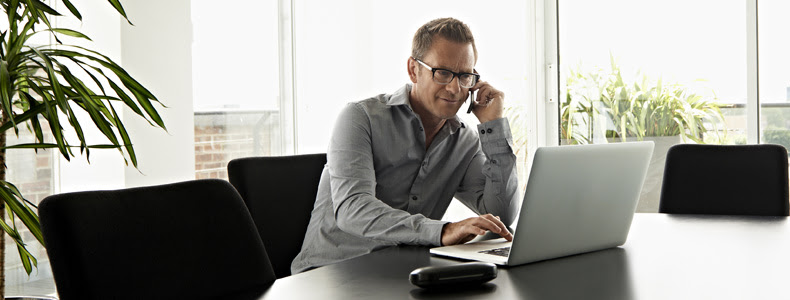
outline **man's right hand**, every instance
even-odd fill
[[[489,231],[499,234],[508,241],[512,241],[512,235],[507,229],[506,225],[500,221],[499,217],[494,216],[490,214],[487,214],[470,218],[457,222],[447,224],[442,228],[441,242],[443,246],[467,243],[478,235],[482,235]]]

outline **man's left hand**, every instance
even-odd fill
[[[476,91],[476,99],[474,99],[474,105],[473,112],[480,122],[483,123],[501,118],[503,117],[504,97],[504,93],[491,86],[491,85],[484,81],[480,81],[469,90]]]

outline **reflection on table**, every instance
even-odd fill
[[[730,299],[783,298],[787,292],[786,281],[790,266],[790,223],[783,217],[707,216],[651,214],[636,214],[628,240],[622,247],[513,267],[500,267],[498,277],[487,284],[448,290],[426,290],[410,285],[407,275],[414,269],[422,266],[457,264],[460,260],[430,256],[427,247],[404,246],[388,248],[350,260],[277,280],[260,299],[456,299],[460,297],[467,299]]]

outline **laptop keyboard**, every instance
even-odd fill
[[[509,255],[510,249],[512,247],[504,247],[500,248],[493,249],[481,251],[477,252],[480,253],[495,255],[506,257],[510,256]]]

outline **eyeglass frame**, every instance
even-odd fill
[[[424,62],[419,59],[412,57],[412,58],[427,69],[431,70],[432,74],[432,78],[435,83],[442,85],[446,85],[451,83],[455,78],[459,78],[458,82],[460,87],[467,88],[472,88],[475,84],[479,82],[481,75],[476,73],[460,72],[457,73],[447,69],[441,68],[435,68],[428,65]],[[448,72],[453,75],[449,82],[445,83],[439,82],[435,77],[435,72],[440,70]],[[467,87],[460,84],[460,76],[465,75],[470,75],[474,76],[475,80],[473,85]]]

